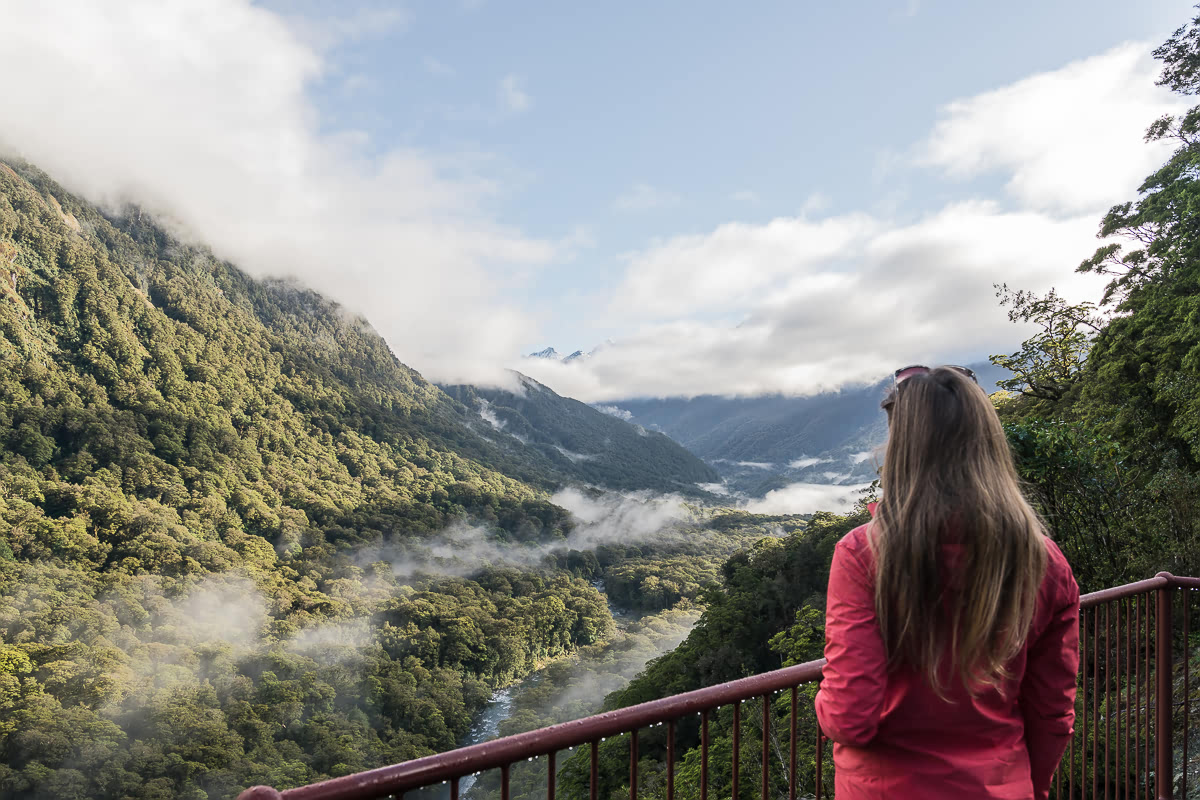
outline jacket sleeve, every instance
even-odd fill
[[[1058,765],[1072,734],[1075,716],[1076,682],[1079,665],[1079,588],[1073,576],[1055,546],[1052,559],[1061,559],[1066,570],[1065,584],[1051,596],[1055,602],[1049,621],[1036,640],[1029,645],[1025,674],[1021,684],[1019,702],[1025,726],[1025,741],[1029,756],[1035,800],[1047,800],[1054,770]]]
[[[865,746],[874,738],[877,732],[887,684],[887,659],[875,612],[873,577],[860,560],[843,542],[835,548],[828,585],[825,626],[825,656],[827,660],[820,689],[815,700],[816,714],[824,734],[842,745]]]

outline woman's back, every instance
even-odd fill
[[[1043,800],[1072,729],[1078,652],[1078,588],[1066,559],[1045,534],[1045,525],[1023,495],[1005,432],[990,400],[967,368],[910,366],[896,371],[893,389],[880,405],[888,412],[889,440],[881,475],[883,495],[869,524],[850,533],[838,544],[831,567],[826,614],[826,670],[816,705],[822,728],[833,740],[838,800],[861,798],[1011,798]]]
[[[946,651],[941,666],[945,684],[943,700],[923,673],[903,666],[890,670],[875,608],[875,560],[868,538],[872,525],[864,525],[849,533],[837,546],[830,575],[826,615],[826,670],[815,708],[824,733],[835,741],[836,795],[840,800],[860,798],[1021,798],[1046,797],[1050,778],[1072,731],[1078,654],[1078,588],[1069,565],[1053,541],[1045,539],[1048,558],[1026,644],[1005,666],[1009,677],[1002,690],[979,686],[973,695],[954,674],[954,652]],[[952,543],[941,547],[948,606],[968,587],[954,586],[962,549]]]

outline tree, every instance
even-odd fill
[[[995,285],[1002,306],[1008,306],[1008,318],[1015,323],[1033,323],[1041,329],[1036,334],[1023,342],[1020,350],[1010,355],[991,355],[989,361],[1013,373],[1013,378],[997,381],[999,387],[1031,398],[1053,402],[1061,399],[1075,380],[1086,361],[1093,337],[1101,330],[1102,321],[1096,313],[1093,303],[1068,304],[1053,288],[1043,297],[1026,290],[1010,290],[1007,284]]]

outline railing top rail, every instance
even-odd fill
[[[765,695],[820,679],[825,661],[821,659],[789,667],[536,730],[281,792],[269,787],[253,787],[239,795],[239,800],[368,800],[389,794],[396,794],[509,764],[533,755],[540,756],[680,718],[684,716]],[[1177,577],[1163,571],[1152,578],[1083,595],[1080,599],[1081,608],[1090,608],[1100,604],[1166,588],[1200,589],[1200,578]]]
[[[1200,578],[1192,577],[1175,576],[1168,573],[1158,573],[1161,575],[1167,577],[1171,584],[1177,588],[1200,589]]]
[[[1169,586],[1177,585],[1178,579],[1168,573],[1159,573],[1155,577],[1082,595],[1080,599],[1081,608],[1090,608],[1103,603],[1145,593]]]
[[[431,756],[289,790],[276,794],[259,794],[261,798],[282,797],[288,800],[366,800],[391,793],[399,793],[475,772],[494,768],[527,758],[590,743],[603,737],[618,735],[738,701],[761,696],[819,679],[825,659],[821,659],[604,713]]]

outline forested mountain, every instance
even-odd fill
[[[697,484],[715,482],[719,478],[715,470],[663,433],[649,431],[575,400],[559,396],[547,387],[526,376],[514,373],[524,391],[520,393],[472,386],[443,386],[447,394],[477,412],[494,430],[493,439],[517,451],[516,456],[545,458],[555,470],[583,481],[618,489],[652,489],[697,493]]]
[[[612,633],[611,613],[591,582],[631,559],[640,566],[627,580],[649,580],[644,564],[659,553],[677,599],[696,591],[690,574],[671,563],[679,549],[656,534],[667,523],[683,528],[676,538],[722,554],[761,534],[654,508],[618,519],[635,530],[603,560],[581,550],[622,531],[593,521],[581,527],[548,493],[580,474],[574,465],[501,441],[478,415],[401,364],[369,326],[313,293],[285,283],[255,281],[203,248],[182,243],[134,208],[106,216],[24,163],[0,164],[0,796],[19,798],[221,798],[255,782],[292,786],[454,747],[495,688]],[[687,485],[698,464],[676,447],[668,462],[639,464],[675,485]],[[644,440],[661,448],[663,437],[641,437],[628,425],[627,448]]]
[[[870,482],[876,475],[876,464],[871,452],[886,439],[886,421],[878,406],[891,379],[877,385],[849,387],[841,390],[804,397],[773,395],[754,397],[725,397],[709,395],[690,398],[639,398],[604,405],[612,411],[628,411],[630,421],[667,434],[716,468],[732,487],[755,496],[791,482],[842,483]],[[985,362],[971,365],[985,391],[995,392],[995,382],[1011,375],[1006,370]]]

